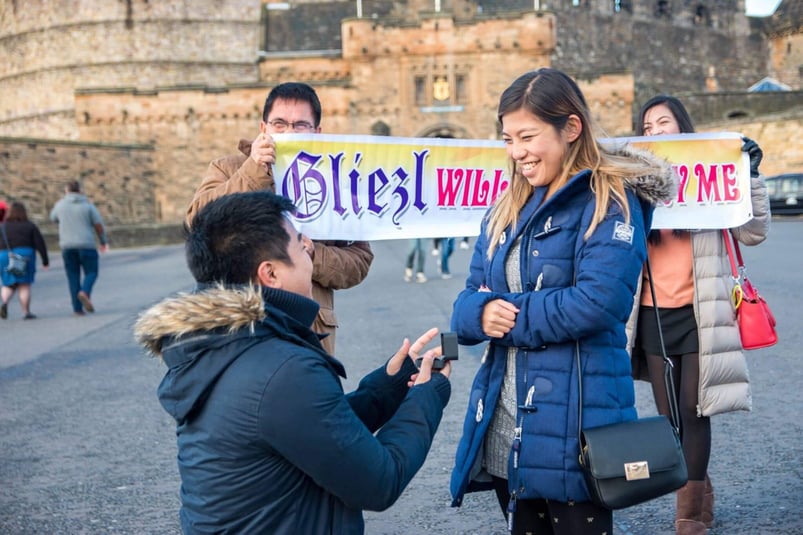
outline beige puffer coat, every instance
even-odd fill
[[[734,307],[731,301],[732,282],[730,262],[721,230],[698,230],[691,233],[694,281],[694,311],[698,327],[700,368],[697,414],[702,417],[738,410],[751,410],[752,402],[747,365],[741,344]],[[751,178],[752,220],[732,230],[739,242],[749,246],[763,242],[768,233],[770,222],[770,212],[767,191],[763,176]],[[633,351],[634,337],[639,299],[636,299],[636,306],[628,324],[628,340],[635,379],[648,380],[646,361],[640,351]]]

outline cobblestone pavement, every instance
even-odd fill
[[[101,258],[101,273],[93,298],[97,313],[78,318],[71,315],[63,270],[57,252],[50,270],[37,272],[32,309],[40,319],[23,322],[16,300],[9,307],[9,319],[0,322],[0,534],[178,534],[177,518],[179,481],[176,468],[174,424],[155,399],[155,390],[165,370],[161,363],[142,354],[132,340],[131,327],[138,312],[168,294],[192,288],[180,246],[114,250]],[[714,417],[711,474],[716,490],[716,524],[709,534],[803,534],[801,428],[801,282],[803,220],[775,220],[768,243],[743,250],[752,279],[767,299],[778,318],[781,341],[776,347],[748,353],[755,410]],[[462,285],[471,251],[456,249],[451,262],[454,279],[442,280],[437,274],[435,256],[427,257],[428,283],[406,283],[402,280],[406,241],[374,242],[376,259],[367,280],[357,288],[337,293],[337,308],[342,327],[338,335],[338,354],[348,369],[347,391],[353,388],[363,374],[379,365],[408,336],[414,336],[431,326],[447,329],[453,300]],[[504,534],[505,524],[492,493],[470,494],[460,509],[449,507],[448,483],[470,383],[479,362],[479,348],[461,347],[461,356],[452,373],[453,394],[428,460],[397,503],[386,511],[366,513],[367,534],[383,535]],[[668,496],[615,514],[615,534],[660,535],[673,533],[673,498]],[[637,384],[640,414],[654,413],[648,387]]]

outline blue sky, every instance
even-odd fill
[[[763,16],[772,14],[780,2],[782,0],[746,0],[746,14],[752,16]]]

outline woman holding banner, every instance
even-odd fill
[[[681,419],[681,439],[690,481],[677,494],[675,527],[678,534],[702,534],[713,525],[713,489],[707,474],[711,445],[710,415],[737,410],[751,410],[751,398],[746,361],[742,352],[739,333],[731,300],[731,273],[726,247],[720,230],[700,230],[663,229],[651,231],[648,238],[648,248],[666,352],[673,362],[674,381]],[[644,275],[633,358],[633,377],[650,381],[659,413],[669,415],[669,410],[663,377],[664,367],[649,282]],[[770,221],[769,204],[765,182],[758,169],[763,153],[754,141],[744,138],[743,151],[748,153],[750,160],[752,219],[732,232],[744,245],[756,245],[766,238]],[[677,98],[661,95],[649,100],[641,109],[635,133],[645,136],[693,133],[694,127],[685,107]]]
[[[671,199],[674,187],[670,165],[648,152],[624,146],[617,149],[599,145],[594,136],[590,111],[577,84],[561,71],[544,68],[520,76],[501,96],[498,115],[511,166],[511,183],[484,217],[465,287],[454,303],[452,326],[462,344],[488,343],[473,385],[451,484],[454,507],[461,505],[466,492],[493,489],[514,534],[599,534],[612,532],[612,512],[591,503],[578,461],[578,404],[576,355],[582,359],[585,394],[584,424],[591,427],[636,419],[635,396],[626,346],[625,324],[632,308],[646,251],[646,237],[655,203]]]

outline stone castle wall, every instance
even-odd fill
[[[19,201],[25,204],[30,219],[45,231],[54,229],[55,225],[49,221],[49,211],[63,195],[66,184],[72,180],[79,180],[83,190],[100,210],[106,224],[110,226],[150,223],[158,220],[154,192],[159,173],[154,163],[155,150],[149,145],[87,143],[28,138],[0,138],[0,198],[9,201]]]
[[[730,92],[679,94],[691,116],[696,122],[717,123],[731,119],[750,118],[754,123],[757,117],[766,116],[771,119],[781,110],[787,110],[790,116],[799,115],[803,110],[803,90],[795,91],[771,92]]]
[[[153,180],[156,222],[182,222],[186,208],[210,161],[223,155],[235,153],[239,139],[257,135],[263,104],[268,91],[265,86],[245,89],[225,91],[205,91],[201,89],[166,90],[148,94],[91,92],[78,95],[76,99],[77,114],[88,118],[79,125],[80,137],[85,140],[125,143],[151,143],[154,147],[153,164],[160,172]]]
[[[654,18],[629,16],[618,13],[607,14],[585,10],[563,10],[556,12],[557,48],[551,59],[553,67],[578,73],[630,71],[634,76],[636,97],[633,113],[635,118],[640,105],[656,94],[675,94],[685,92],[701,92],[707,90],[707,80],[713,74],[721,91],[743,91],[766,75],[768,48],[766,42],[760,39],[748,39],[735,20],[731,25],[717,28],[672,24]]]
[[[788,34],[776,36],[770,43],[770,54],[772,69],[771,75],[780,81],[789,85],[794,89],[803,89],[803,85],[801,81],[803,78],[803,57],[803,33],[799,31],[795,34]]]
[[[155,200],[160,221],[181,222],[186,207],[210,160],[235,152],[238,139],[256,136],[264,100],[272,84],[291,79],[307,80],[317,88],[323,109],[322,131],[337,134],[382,134],[406,137],[442,136],[491,140],[497,137],[496,107],[502,90],[530,64],[548,65],[553,23],[552,17],[530,13],[514,19],[498,19],[461,27],[458,35],[451,18],[434,16],[414,26],[377,32],[370,20],[353,19],[343,23],[344,47],[343,57],[268,57],[261,63],[261,84],[226,88],[178,88],[153,92],[80,91],[75,99],[80,139],[124,143],[152,143],[156,148],[153,162],[161,172],[161,181],[155,183]],[[631,131],[632,76],[615,74],[579,80],[597,122],[611,135],[621,135]],[[462,96],[453,94],[441,105],[430,96],[432,78],[442,76],[454,81],[456,76],[464,76],[465,86]],[[424,102],[416,101],[415,77],[426,79]]]
[[[803,90],[803,36],[803,3],[798,0],[783,0],[766,22],[765,27],[771,49],[770,58],[770,70],[769,75],[794,89]]]
[[[0,66],[0,135],[76,139],[74,90],[93,88],[150,89],[189,85],[222,86],[258,83],[257,52],[304,52],[343,49],[343,56],[359,60],[346,49],[353,40],[341,33],[341,20],[357,15],[354,1],[294,1],[285,3],[268,0],[171,1],[123,0],[112,2],[65,0],[55,10],[47,0],[0,2],[0,52],[6,60]],[[631,72],[635,79],[634,107],[657,92],[703,92],[713,73],[721,90],[743,90],[767,73],[769,46],[744,15],[743,0],[718,0],[694,5],[685,0],[665,0],[667,15],[656,14],[656,2],[622,2],[623,10],[615,13],[611,0],[584,0],[576,5],[564,0],[541,0],[539,14],[555,15],[549,64],[582,77],[593,77],[600,73]],[[443,0],[441,14],[453,18],[458,27],[452,40],[461,48],[474,44],[492,58],[497,36],[507,32],[475,34],[474,29],[499,16],[510,20],[510,14],[534,13],[532,0],[499,0],[493,1]],[[390,26],[410,27],[434,15],[434,2],[419,0],[363,0],[364,22],[383,31],[375,34],[374,47],[381,54],[386,38],[399,33]],[[779,38],[772,51],[777,74],[800,79],[795,60],[787,51],[788,43]],[[516,66],[521,72],[544,63],[534,56]],[[800,46],[795,40],[793,50],[799,60]],[[696,8],[705,7],[705,17],[698,17]],[[441,28],[442,44],[450,41]]]
[[[733,120],[713,122],[697,125],[697,131],[702,132],[737,132],[757,141],[760,145],[764,154],[760,169],[765,176],[793,172],[800,172],[803,168],[803,144],[799,141],[803,128],[803,109],[798,109],[795,113],[778,116],[765,116],[759,121],[749,118],[741,118]]]
[[[151,2],[147,0],[100,2],[75,0],[60,2],[57,8],[46,0],[0,3],[0,54],[5,59],[0,64],[0,135],[30,135],[47,138],[74,139],[78,137],[74,114],[74,89],[105,87],[149,89],[157,87],[187,84],[223,85],[256,79],[256,52],[259,47],[260,5],[259,0],[228,0],[220,2],[195,2],[191,1]]]
[[[636,82],[635,114],[639,103],[660,92],[676,93],[706,91],[713,75],[719,88],[728,91],[744,90],[767,74],[769,48],[761,24],[745,16],[743,0],[715,0],[691,3],[686,0],[667,0],[661,3],[665,12],[660,12],[656,1],[620,2],[621,9],[615,12],[612,0],[583,0],[574,5],[570,0],[541,0],[535,12],[533,0],[499,0],[491,2],[441,0],[442,13],[452,17],[461,32],[470,25],[498,17],[520,16],[525,13],[551,14],[555,17],[555,43],[548,64],[579,76],[594,76],[600,73],[631,72]],[[266,11],[265,20],[268,30],[263,47],[268,53],[342,49],[348,57],[346,37],[338,31],[342,20],[355,15],[353,2],[291,1],[289,9]],[[379,51],[384,45],[384,35],[394,35],[394,25],[406,28],[434,16],[434,2],[406,1],[366,1],[362,4],[364,17],[374,27],[381,29]],[[314,36],[298,30],[307,26],[322,28]],[[539,66],[529,63],[521,66],[522,71]],[[471,43],[472,38],[461,40],[461,47]],[[484,35],[493,43],[494,33]]]

